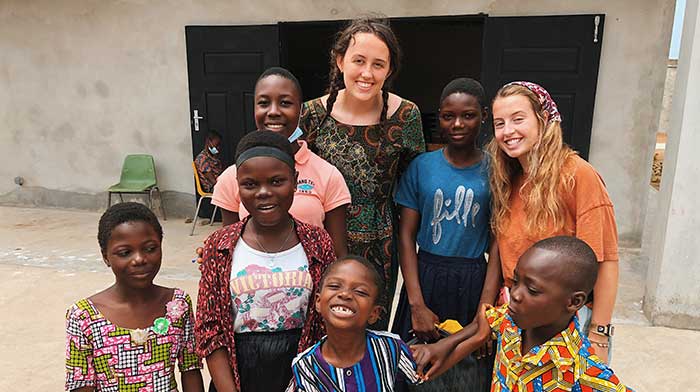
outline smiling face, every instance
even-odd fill
[[[366,266],[355,260],[349,259],[333,265],[332,270],[328,271],[323,281],[319,292],[316,297],[315,307],[326,323],[326,327],[346,330],[351,329],[364,330],[368,324],[372,324],[377,321],[380,315],[381,308],[377,303],[379,289],[373,279],[373,275]]]
[[[562,277],[566,262],[559,254],[553,251],[533,247],[523,254],[519,260],[514,272],[513,285],[510,292],[511,296],[511,301],[509,305],[509,314],[518,327],[524,330],[566,323],[571,316],[585,303],[586,294],[582,292],[573,292],[565,287]]]
[[[267,130],[279,133],[287,138],[291,135],[298,125],[302,105],[300,93],[294,82],[279,75],[270,75],[258,81],[256,85],[254,98],[255,102],[254,114],[256,125],[258,130]]]
[[[273,157],[261,156],[248,159],[237,168],[237,177],[240,199],[246,209],[260,226],[273,226],[289,218],[289,210],[293,201],[296,184],[296,173],[287,164]]]
[[[126,287],[145,288],[151,285],[160,268],[162,254],[161,241],[157,232],[150,224],[142,221],[130,221],[118,225],[112,231],[106,247],[103,252],[103,257],[106,264],[110,266],[116,278],[117,283]]]
[[[505,97],[498,97],[493,103],[493,122],[495,133],[495,138],[501,150],[505,152],[509,157],[518,159],[522,164],[539,140],[540,134],[540,130],[543,125],[537,116],[529,99],[525,96],[516,94]]]
[[[374,34],[368,33],[358,33],[353,36],[344,55],[336,58],[337,65],[342,74],[346,89],[345,93],[358,100],[367,101],[375,98],[381,95],[381,89],[391,70],[389,47],[381,39]]]
[[[448,95],[441,103],[439,111],[439,125],[448,144],[458,147],[474,147],[475,143],[481,128],[481,123],[485,114],[477,98],[472,95],[460,92]]]

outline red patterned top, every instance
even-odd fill
[[[203,261],[200,267],[202,275],[200,279],[195,322],[196,352],[202,358],[209,356],[212,352],[222,347],[227,349],[235,383],[240,389],[240,380],[238,372],[234,335],[234,325],[230,287],[233,252],[248,218],[236,223],[222,228],[213,233],[204,242]],[[336,258],[330,236],[324,229],[294,220],[296,233],[308,258],[309,270],[314,286],[311,298],[315,298],[323,271]],[[320,314],[315,310],[314,301],[310,299],[298,349],[300,353],[323,337],[325,332]]]

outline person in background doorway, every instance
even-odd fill
[[[211,193],[213,190],[218,178],[223,171],[223,165],[220,159],[220,151],[222,138],[220,134],[211,129],[206,136],[204,149],[198,154],[195,160],[195,166],[197,170],[202,190],[207,193]]]
[[[290,141],[297,169],[299,174],[290,214],[301,221],[323,228],[331,235],[337,256],[342,256],[347,253],[346,234],[346,209],[351,200],[350,193],[343,177],[338,169],[310,151],[305,141],[298,139],[302,132],[298,125],[303,100],[301,87],[295,76],[284,68],[272,67],[263,72],[256,83],[254,99],[254,112],[257,129],[279,133]],[[232,165],[223,172],[214,190],[212,202],[221,208],[224,226],[234,223],[249,215],[239,196],[239,190],[236,178],[236,166]]]
[[[496,293],[486,294],[487,299],[482,299],[482,290],[486,276],[487,266],[484,254],[490,247],[490,203],[488,158],[476,144],[487,114],[487,104],[483,87],[474,79],[458,78],[445,85],[440,98],[438,119],[441,132],[448,144],[445,148],[422,154],[412,161],[399,183],[395,199],[400,208],[399,241],[399,256],[404,282],[392,329],[405,341],[411,340],[414,335],[422,341],[431,342],[440,338],[436,325],[448,319],[457,320],[463,327],[473,320],[482,301],[493,305]],[[469,391],[487,391],[490,385],[492,358],[477,364],[471,356],[438,382],[424,387],[430,390],[450,389],[459,385]],[[499,263],[496,252],[490,252],[489,262]]]
[[[396,36],[385,21],[371,18],[352,20],[338,35],[330,50],[329,94],[304,103],[302,123],[308,145],[324,159],[339,169],[349,187],[352,200],[347,215],[348,252],[361,255],[373,262],[387,282],[382,294],[389,299],[393,298],[398,268],[395,227],[397,215],[392,198],[397,180],[413,158],[425,150],[420,111],[415,104],[389,92],[391,83],[397,76],[400,65],[400,49]],[[384,314],[372,328],[379,330],[388,328],[389,314]]]

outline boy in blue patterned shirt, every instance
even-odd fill
[[[397,378],[401,373],[411,384],[420,382],[410,350],[399,336],[386,332],[368,330],[367,326],[377,321],[382,310],[380,295],[383,282],[380,274],[370,262],[359,256],[347,256],[331,264],[327,269],[321,281],[320,290],[316,295],[315,304],[317,310],[323,317],[327,334],[322,340],[299,355],[292,361],[293,377],[287,391],[318,392],[322,391],[345,392],[365,391],[370,392],[392,392]]]

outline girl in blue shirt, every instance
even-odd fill
[[[418,339],[428,342],[438,339],[437,324],[447,319],[455,319],[465,326],[473,319],[478,309],[486,275],[486,263],[484,255],[490,245],[490,198],[487,157],[477,146],[478,137],[487,114],[487,108],[483,86],[473,79],[457,78],[446,85],[440,98],[439,125],[448,145],[440,150],[425,153],[413,160],[401,180],[394,200],[400,207],[399,238],[399,257],[404,283],[392,330],[408,342],[412,337],[411,330]],[[488,385],[476,381],[479,371],[469,376],[461,375],[459,379],[462,387],[470,378],[478,391],[477,384]],[[495,293],[485,293],[487,297],[495,297]],[[494,298],[488,298],[484,301],[492,303]]]

